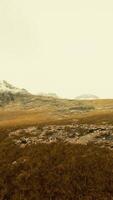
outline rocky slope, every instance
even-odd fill
[[[6,93],[19,94],[26,94],[29,92],[27,90],[18,88],[14,86],[7,82],[8,81],[2,80],[4,81],[0,81],[0,93]]]
[[[7,82],[8,81],[2,80],[4,81],[0,81],[0,107],[7,105],[10,103],[12,103],[18,98],[16,97],[21,97],[21,98],[29,94],[27,90],[18,88],[14,86]]]
[[[27,145],[28,146],[33,144],[42,143],[55,143],[61,141],[65,143],[69,143],[86,145],[89,143],[93,143],[98,144],[102,147],[107,147],[111,149],[113,149],[113,125],[99,125],[89,124],[91,125],[85,124],[73,124],[69,125],[52,125],[38,126],[34,126],[22,129],[19,129],[8,133],[9,137],[12,139],[15,144],[21,146],[19,147],[23,148]]]

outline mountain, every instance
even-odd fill
[[[77,96],[76,99],[81,100],[88,100],[99,99],[99,97],[95,95],[91,94],[82,94],[84,95]]]
[[[17,110],[22,111],[20,110],[35,111],[33,112],[39,111],[43,113],[44,110],[51,112],[49,113],[54,113],[55,116],[59,115],[60,116],[64,115],[68,116],[70,114],[78,113],[89,112],[95,109],[103,109],[101,110],[108,109],[113,109],[113,100],[105,100],[107,101],[102,100],[100,101],[96,95],[88,94],[82,95],[75,98],[77,99],[68,99],[58,98],[58,96],[54,94],[50,94],[46,95],[47,94],[42,94],[34,95],[28,92],[27,90],[18,88],[12,85],[6,81],[0,81],[0,110],[6,110],[15,111]],[[95,101],[88,101],[90,100],[94,99],[93,100]],[[87,100],[85,101],[80,101],[82,100]]]
[[[29,92],[27,90],[18,88],[14,86],[7,82],[8,81],[2,80],[4,81],[0,81],[0,93],[6,93],[19,94],[17,93],[22,94],[26,94]]]
[[[21,98],[25,96],[28,96],[29,92],[27,90],[18,88],[14,86],[7,82],[8,81],[2,80],[4,81],[0,81],[0,107],[2,107],[9,104],[10,102],[14,102],[19,96]]]

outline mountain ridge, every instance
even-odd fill
[[[2,81],[0,81],[0,93],[8,92],[14,94],[20,93],[22,94],[26,94],[29,92],[25,89],[21,89],[17,87],[16,87],[4,80]]]

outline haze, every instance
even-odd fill
[[[17,86],[25,88],[34,93],[45,92],[52,92],[56,93],[60,96],[69,98],[73,98],[83,93],[89,93],[97,95],[103,98],[113,98],[113,24],[113,0],[97,0],[93,1],[89,0],[56,0],[58,1],[50,0],[5,0],[1,0],[0,3],[0,80],[4,79]]]

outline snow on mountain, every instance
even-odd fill
[[[16,88],[16,87],[7,82],[8,81],[2,80],[4,81],[0,81],[0,93],[8,93],[17,94],[18,93],[23,94],[27,94],[28,93],[27,90],[23,89]]]

